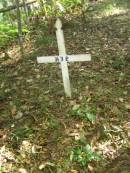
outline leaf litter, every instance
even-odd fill
[[[128,45],[129,43],[129,18],[130,14],[126,13],[121,16],[116,15],[99,19],[93,18],[89,25],[86,25],[85,31],[82,30],[83,27],[74,27],[72,31],[70,28],[64,30],[68,54],[87,53],[92,53],[92,61],[88,63],[78,63],[70,64],[69,68],[73,91],[73,98],[69,99],[64,96],[60,70],[57,65],[44,64],[40,65],[36,63],[36,56],[40,54],[48,55],[57,53],[57,49],[53,43],[48,49],[48,45],[43,46],[42,50],[35,45],[34,41],[25,43],[27,48],[29,44],[29,50],[27,56],[22,60],[2,63],[1,68],[4,72],[0,76],[1,83],[0,100],[0,108],[1,112],[0,123],[0,138],[1,142],[0,147],[0,168],[2,172],[18,172],[25,173],[56,172],[83,172],[88,169],[91,172],[102,173],[107,172],[116,173],[130,170],[130,124],[129,126],[130,101],[129,74],[130,76],[129,65]],[[71,153],[75,147],[82,148],[90,146],[101,155],[102,159],[98,161],[90,161],[86,167],[80,165],[76,161],[72,162],[69,158]],[[89,120],[84,119],[84,114],[83,105],[89,108]],[[81,117],[77,115],[76,117],[71,115],[71,110],[80,110]],[[71,22],[75,23],[77,19],[82,26],[82,22],[80,18],[74,18]],[[91,111],[95,116],[90,116]],[[71,38],[73,32],[75,38]],[[36,49],[30,49],[30,45]],[[94,123],[89,122],[94,119]],[[77,158],[80,159],[80,154]]]

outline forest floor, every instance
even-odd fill
[[[58,64],[37,64],[36,57],[42,55],[58,55],[55,33],[48,35],[42,25],[36,28],[33,33],[27,35],[25,47],[26,55],[24,59],[20,59],[15,47],[11,52],[11,59],[4,61],[0,64],[0,130],[0,173],[13,173],[17,172],[24,173],[84,173],[88,172],[95,173],[130,173],[130,65],[129,45],[130,43],[130,12],[125,12],[117,15],[107,16],[100,18],[93,17],[88,20],[85,25],[81,17],[75,17],[65,22],[64,27],[65,38],[67,53],[70,54],[91,53],[92,57],[91,62],[73,63],[69,64],[69,70],[72,88],[72,98],[66,98],[64,94],[61,74],[61,70]],[[100,157],[95,157],[97,152]],[[86,151],[82,149],[86,147]]]

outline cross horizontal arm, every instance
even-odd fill
[[[77,55],[72,55],[58,56],[49,56],[37,57],[37,62],[40,63],[47,63],[62,62],[75,62],[82,61],[80,62],[85,61],[91,61],[91,55],[89,54],[81,54]]]
[[[40,56],[42,57],[37,57],[37,62],[40,63],[52,63],[56,62],[55,58],[58,56]]]
[[[68,62],[72,62],[85,61],[91,61],[91,55],[89,54],[80,54],[78,55],[70,55],[66,56],[70,59],[68,59]]]

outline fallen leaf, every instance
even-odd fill
[[[11,112],[12,116],[16,115],[17,110],[16,105],[14,105],[11,110]]]
[[[77,110],[80,106],[81,105],[77,104],[73,106],[72,110]]]
[[[120,103],[121,102],[124,102],[124,99],[123,98],[119,98]]]
[[[78,173],[78,171],[76,170],[71,170],[71,173]]]
[[[24,168],[20,168],[19,171],[19,173],[27,173],[27,170]]]
[[[93,172],[93,168],[94,169],[89,163],[88,166],[88,170],[91,172]]]
[[[40,171],[41,170],[43,169],[47,166],[51,166],[54,167],[55,165],[55,164],[50,162],[46,162],[42,164],[39,166]]]
[[[115,114],[115,115],[119,115],[120,113],[120,111],[117,106],[113,106],[111,110],[111,112]]]
[[[130,110],[130,104],[126,104],[125,107],[127,110]]]
[[[23,113],[21,111],[17,111],[19,112],[15,115],[17,116],[14,116],[15,119],[19,119],[23,117]]]

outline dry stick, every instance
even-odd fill
[[[89,0],[81,0],[81,6],[82,10],[81,8],[82,13],[83,25],[83,29],[84,31],[84,26],[85,28],[87,22],[86,13],[89,3]]]
[[[8,11],[16,9],[18,7],[15,5],[11,5],[11,6],[6,7],[8,8],[0,8],[0,13],[8,12]],[[30,5],[37,2],[36,0],[26,3],[26,5]],[[23,2],[22,5],[20,2],[19,7],[23,7],[24,6]]]
[[[26,0],[22,0],[23,4],[24,11],[26,16],[26,24],[28,28],[29,26],[29,22],[28,11],[26,3]]]
[[[21,15],[19,5],[19,0],[15,0],[17,9],[17,16],[18,28],[19,42],[20,49],[21,55],[22,58],[24,56],[23,45],[23,39],[22,30],[22,26]]]

